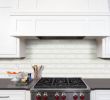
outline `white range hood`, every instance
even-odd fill
[[[52,37],[56,36],[63,37],[61,36],[68,37],[74,37],[78,36],[93,37],[97,38],[98,37],[103,37],[110,36],[110,21],[109,4],[109,0],[18,0],[18,7],[14,10],[11,12],[12,22],[12,32],[10,32],[15,34],[11,35],[18,38],[24,38],[43,37],[48,37],[46,36]]]
[[[17,7],[11,12],[11,30],[12,36],[19,38],[21,38],[18,40],[31,39],[79,39],[85,39],[83,38],[92,39],[96,39],[97,41],[97,57],[104,58],[110,58],[110,0],[14,0],[15,4],[13,4]]]
[[[16,29],[11,33],[17,33],[12,36],[19,37],[19,38],[22,37],[39,37],[56,36],[79,36],[96,37],[102,37],[109,36],[110,34],[110,27],[109,29],[110,24],[110,20],[109,16],[12,16],[13,27],[11,27]]]

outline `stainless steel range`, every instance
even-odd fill
[[[31,92],[31,100],[90,100],[90,90],[89,88],[84,81],[80,78],[41,78],[32,89]]]

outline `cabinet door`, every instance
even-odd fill
[[[0,90],[0,100],[25,100],[25,90]]]
[[[103,58],[110,58],[110,37],[105,37],[107,38],[101,38],[97,39],[97,45],[98,43],[97,48],[97,53],[98,57]]]
[[[92,12],[109,12],[109,4],[110,4],[109,2],[108,4],[109,0],[89,0],[89,11]]]
[[[95,91],[91,91],[91,94],[90,99],[93,100],[110,100],[110,90],[93,90]]]
[[[10,36],[10,28],[11,30],[10,23],[11,20],[10,19],[10,14],[11,8],[9,7],[0,7],[0,58],[15,58],[24,57],[24,52],[23,54],[24,50],[23,52],[24,45],[23,47],[21,43],[23,41],[20,41],[20,40]]]
[[[25,100],[31,100],[31,95],[30,90],[28,91],[27,89],[26,93]]]
[[[15,55],[16,53],[16,39],[10,36],[9,30],[10,22],[10,15],[9,17],[10,8],[0,8],[0,55]]]

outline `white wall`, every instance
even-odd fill
[[[96,41],[94,40],[27,40],[26,43],[26,58],[24,59],[0,59],[0,76],[2,77],[6,77],[6,74],[5,76],[4,72],[9,71],[20,71],[33,72],[32,67],[30,67],[34,64],[41,64],[45,67],[43,71],[42,76],[50,76],[73,77],[94,78],[110,78],[110,60],[106,60],[97,58],[96,55]]]

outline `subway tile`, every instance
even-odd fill
[[[33,73],[32,65],[36,64],[43,65],[44,65],[44,69],[42,73],[42,76],[45,77],[74,77],[93,78],[110,78],[110,60],[106,60],[97,58],[96,53],[96,41],[94,40],[26,40],[26,58],[22,59],[0,59],[0,78],[10,77],[8,75],[4,74],[4,72],[9,71],[18,71],[31,72]]]

